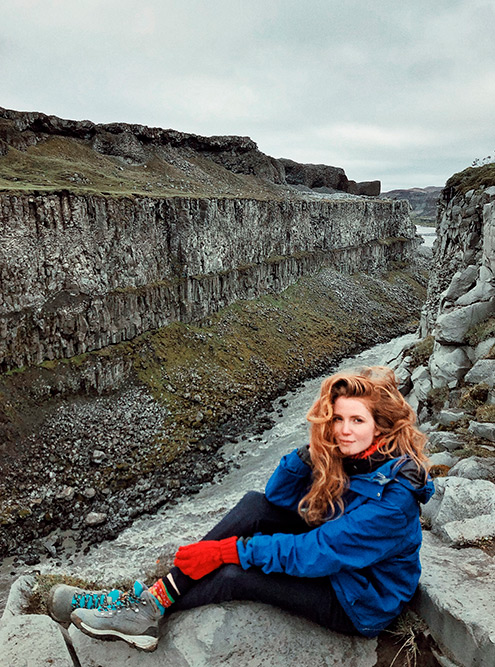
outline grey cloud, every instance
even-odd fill
[[[441,185],[451,174],[494,149],[493,112],[495,101],[494,55],[495,10],[490,0],[418,0],[413,3],[379,0],[373,3],[363,0],[270,0],[213,0],[207,3],[197,0],[144,0],[140,4],[126,0],[45,1],[23,0],[4,4],[0,29],[1,105],[102,122],[127,121],[174,128],[200,134],[238,134],[251,136],[267,154],[339,165],[355,180],[382,179],[384,188]]]

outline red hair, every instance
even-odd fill
[[[349,481],[343,467],[343,456],[335,441],[333,433],[333,406],[339,396],[357,398],[363,401],[370,412],[380,433],[377,437],[379,444],[377,451],[393,458],[408,454],[418,467],[426,469],[427,458],[423,451],[428,438],[415,427],[416,416],[399,391],[393,371],[385,367],[375,366],[352,371],[339,372],[327,378],[322,382],[320,394],[308,413],[307,418],[310,423],[310,451],[313,469],[313,482],[311,488],[299,504],[299,513],[310,524],[321,524],[328,516],[332,517],[338,510],[343,511],[344,507],[342,496],[348,485]]]

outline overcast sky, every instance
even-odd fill
[[[13,0],[0,0],[0,106],[98,122],[121,121],[175,129],[201,135],[230,134],[250,136],[264,153],[308,163],[322,163],[343,167],[348,177],[357,181],[381,179],[383,192],[398,187],[442,186],[451,174],[471,165],[474,159],[495,154],[495,0]]]

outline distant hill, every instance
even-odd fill
[[[348,179],[342,168],[327,165],[301,164],[288,159],[277,159],[263,153],[251,138],[239,136],[217,136],[207,137],[166,129],[123,123],[97,124],[87,120],[78,121],[63,119],[37,112],[23,112],[0,108],[0,190],[29,191],[57,191],[62,189],[83,194],[99,193],[124,196],[136,194],[164,197],[176,196],[280,199],[306,192],[377,196],[380,192],[380,181],[357,182]]]
[[[434,224],[436,220],[437,207],[438,199],[443,188],[434,186],[423,188],[399,189],[380,194],[380,198],[395,199],[404,199],[408,201],[412,208],[411,216],[416,224]]]

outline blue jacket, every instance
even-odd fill
[[[345,511],[340,516],[302,534],[255,535],[249,541],[237,543],[240,562],[243,568],[258,566],[266,573],[281,572],[300,577],[317,577],[328,576],[342,606],[360,633],[370,637],[375,636],[397,616],[416,590],[421,570],[419,555],[422,538],[419,516],[419,502],[426,503],[435,490],[430,478],[425,485],[413,461],[407,457],[389,460],[372,473],[351,476],[349,488],[344,494]],[[296,511],[299,501],[306,493],[311,482],[311,468],[301,460],[295,450],[283,458],[268,482],[265,492],[267,499],[279,506]]]

